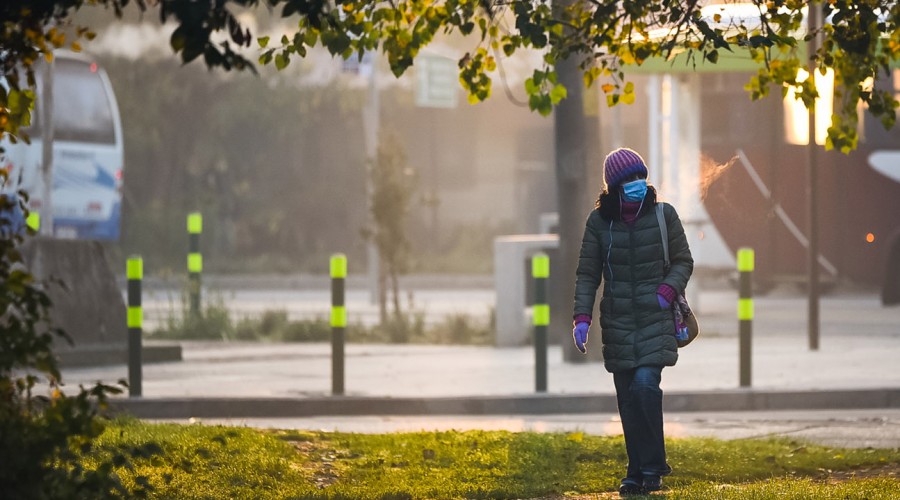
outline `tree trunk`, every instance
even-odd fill
[[[379,316],[379,325],[387,325],[387,286],[386,267],[383,261],[378,270],[378,294]]]
[[[410,333],[409,324],[403,316],[401,310],[399,290],[398,272],[394,266],[385,264],[381,267],[387,268],[387,274],[390,284],[392,297],[393,315],[393,320],[390,324],[391,331],[390,334],[393,341],[399,343],[405,343],[409,341]]]
[[[399,289],[398,274],[392,267],[389,271],[391,286],[393,305],[394,313],[395,317],[399,320],[401,319],[401,309],[399,295]]]
[[[551,329],[560,335],[564,360],[574,362],[602,359],[599,334],[594,335],[588,347],[589,356],[584,356],[574,348],[571,337],[575,275],[585,221],[592,206],[590,202],[592,189],[588,181],[588,169],[593,167],[600,168],[596,144],[600,137],[588,137],[588,130],[596,131],[596,127],[587,127],[584,110],[584,88],[581,71],[576,60],[568,59],[558,63],[556,67],[558,79],[567,89],[568,95],[554,110],[555,154],[555,167],[559,224],[559,251],[552,274],[556,275],[559,288],[551,300]]]

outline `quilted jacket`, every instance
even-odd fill
[[[683,293],[693,270],[693,261],[682,224],[676,211],[671,205],[663,203],[669,238],[670,269],[667,274],[664,270],[664,257],[660,230],[655,211],[656,199],[655,190],[650,189],[636,221],[627,225],[621,218],[619,196],[604,194],[598,202],[598,208],[592,211],[588,217],[582,242],[576,275],[574,315],[592,315],[597,289],[603,283],[603,291],[599,307],[599,315],[605,367],[609,372],[625,371],[641,366],[673,366],[678,356],[672,312],[659,306],[656,292],[660,283],[666,283],[679,293]]]

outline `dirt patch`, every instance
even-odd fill
[[[327,447],[311,441],[288,441],[298,453],[307,457],[308,461],[302,464],[296,464],[294,468],[305,474],[318,489],[323,489],[335,483],[339,478],[333,463],[336,457]]]
[[[824,481],[831,484],[839,483],[854,479],[877,478],[896,478],[900,477],[900,463],[893,463],[870,467],[866,467],[847,471],[827,471]]]

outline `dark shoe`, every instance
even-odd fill
[[[619,489],[619,493],[621,497],[632,496],[636,496],[645,494],[645,491],[643,487],[635,483],[629,482],[623,482]]]
[[[663,488],[662,483],[661,477],[657,476],[645,476],[643,482],[643,491],[648,492],[658,491]]]

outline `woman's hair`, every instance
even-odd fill
[[[595,208],[600,209],[602,205],[604,200],[607,200],[607,204],[613,200],[609,199],[614,195],[616,199],[616,201],[619,197],[618,190],[615,190],[611,193],[606,186],[599,194],[595,202]],[[615,204],[618,205],[618,200]]]

